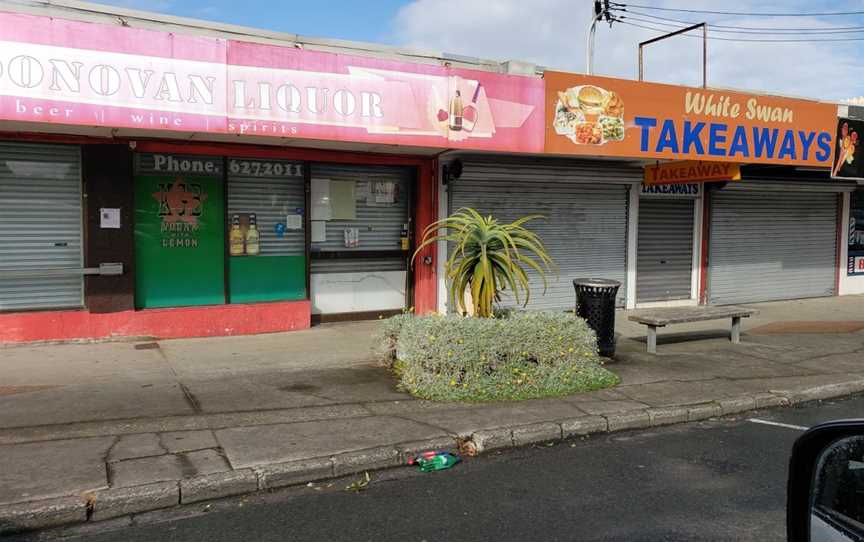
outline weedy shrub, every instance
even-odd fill
[[[399,380],[400,388],[420,398],[443,401],[481,401],[514,400],[564,395],[610,387],[620,382],[618,376],[605,369],[597,353],[596,336],[583,320],[570,313],[534,312],[516,312],[500,318],[474,318],[455,315],[441,316],[400,315],[384,321],[382,331],[382,355],[392,366]]]

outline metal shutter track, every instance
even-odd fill
[[[10,143],[0,142],[0,310],[52,308],[75,308],[83,306],[82,245],[82,208],[80,166],[80,149],[74,146]],[[69,269],[69,275],[47,277],[38,275],[41,270]],[[3,278],[4,271],[31,271],[33,275],[25,278]]]
[[[712,209],[709,258],[709,301],[714,305],[826,296],[833,295],[835,286],[837,207],[836,194],[812,192],[729,192],[721,191],[712,196]]]
[[[641,170],[613,164],[576,162],[561,163],[497,160],[466,160],[462,176],[449,186],[449,208],[452,213],[462,207],[472,207],[485,214],[493,214],[498,220],[509,222],[527,214],[540,213],[547,219],[533,221],[528,224],[542,239],[558,268],[559,276],[551,275],[545,295],[541,278],[533,271],[528,271],[532,294],[528,309],[573,309],[575,297],[572,279],[591,276],[614,279],[622,282],[618,297],[619,304],[623,305],[625,297],[627,208],[628,194],[626,186],[615,182],[637,183],[641,181]],[[515,300],[505,299],[504,305],[513,304]]]
[[[654,199],[642,198],[639,205],[639,216],[637,268],[637,301],[642,302],[689,299],[691,295],[694,201],[689,199]]]

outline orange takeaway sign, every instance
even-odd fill
[[[699,182],[726,181],[741,180],[740,165],[727,162],[715,162],[681,161],[644,167],[644,185],[681,184]]]
[[[837,109],[835,104],[813,101],[712,89],[695,88],[549,71],[544,74],[546,86],[545,152],[553,154],[680,160],[820,166],[830,168]]]

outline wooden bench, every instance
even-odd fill
[[[629,316],[630,321],[636,322],[647,326],[647,352],[656,353],[657,328],[676,324],[730,318],[732,319],[730,338],[732,343],[740,343],[740,324],[741,318],[750,316],[759,313],[755,310],[734,306],[724,306],[720,307],[688,307],[652,310]]]

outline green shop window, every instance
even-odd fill
[[[135,251],[136,308],[150,308],[220,304],[225,302],[224,179],[223,158],[158,154],[136,154],[135,159],[135,225],[134,229]]]
[[[229,302],[234,303],[306,299],[306,269],[305,186],[304,165],[298,162],[228,158],[227,163],[228,284]]]

